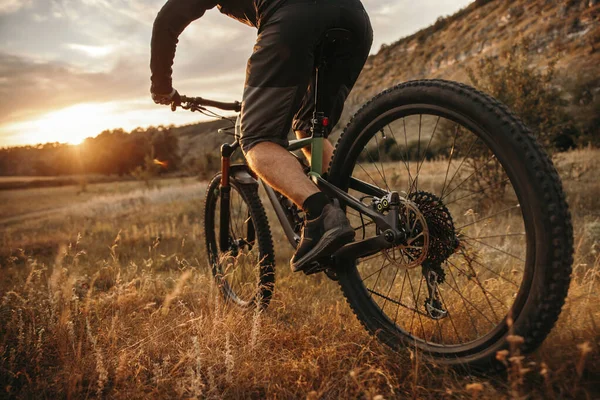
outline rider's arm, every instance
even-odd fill
[[[155,19],[153,27],[151,43],[151,59],[150,63],[152,87],[151,88],[152,93],[170,93],[172,90],[171,78],[172,74],[172,67],[179,36],[188,25],[193,21],[201,17],[208,9],[212,8],[217,4],[217,0],[169,0],[162,8]]]

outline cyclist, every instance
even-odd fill
[[[331,254],[354,238],[354,231],[342,210],[314,185],[295,158],[286,150],[288,131],[293,128],[297,137],[309,137],[314,103],[314,87],[315,51],[324,33],[331,28],[342,28],[351,32],[351,45],[337,49],[330,55],[324,79],[319,79],[319,107],[330,120],[329,129],[339,121],[344,103],[366,60],[372,43],[372,30],[368,16],[359,0],[168,0],[154,21],[151,43],[151,91],[153,99],[157,104],[179,103],[179,94],[172,86],[172,68],[178,36],[193,21],[201,17],[207,10],[217,6],[222,13],[258,29],[257,41],[247,66],[241,113],[241,146],[250,167],[272,187],[289,198],[305,211],[306,219],[300,242],[291,263],[292,271],[306,270],[314,261]],[[328,166],[334,148],[327,139],[324,143],[323,165]]]

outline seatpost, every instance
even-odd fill
[[[310,175],[315,176],[320,176],[323,171],[322,161],[323,159],[323,142],[325,134],[329,121],[327,117],[325,117],[323,112],[318,111],[318,91],[319,69],[317,66],[315,74],[315,107],[314,107],[311,130],[312,139],[311,148],[311,170]]]

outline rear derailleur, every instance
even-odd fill
[[[425,301],[424,306],[429,317],[435,320],[439,320],[445,318],[448,314],[447,310],[445,310],[442,303],[438,285],[444,282],[445,274],[439,265],[437,268],[426,267],[425,264],[422,268],[422,273],[426,280],[429,296]]]

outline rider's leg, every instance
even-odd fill
[[[338,55],[340,59],[333,63],[335,74],[325,85],[324,97],[328,98],[330,93],[336,97],[333,108],[324,103],[322,109],[330,119],[330,125],[334,126],[348,92],[353,85],[367,57],[371,41],[369,20],[358,0],[348,1],[344,8],[335,2],[291,1],[281,6],[261,24],[256,45],[248,63],[242,106],[240,143],[251,168],[268,183],[300,205],[307,214],[302,237],[292,261],[292,270],[303,270],[313,262],[331,254],[354,237],[354,231],[341,208],[330,202],[303,173],[298,161],[285,150],[288,143],[287,137],[293,118],[296,122],[293,130],[310,131],[313,106],[307,90],[314,72],[315,45],[320,39],[326,28],[335,26],[355,31],[354,40],[351,53]]]
[[[251,168],[271,186],[291,199],[303,208],[307,215],[300,242],[291,261],[292,271],[304,270],[314,261],[329,255],[354,238],[355,233],[344,213],[337,205],[332,204],[329,200],[312,182],[304,173],[301,165],[286,149],[276,143],[264,141],[256,144],[246,151],[246,158]]]
[[[302,167],[295,157],[284,148],[276,143],[264,141],[254,145],[251,149],[246,152],[246,158],[251,168],[265,181],[272,187],[293,201],[297,206],[302,207],[308,197],[320,191],[305,174]]]
[[[333,155],[334,148],[329,140],[324,140],[323,143],[323,161],[322,163],[323,169],[325,172],[328,168]],[[296,130],[295,133],[298,139],[309,137],[310,135],[308,132],[300,130]],[[310,164],[311,158],[311,149],[308,147],[306,147],[301,150],[305,156]]]

